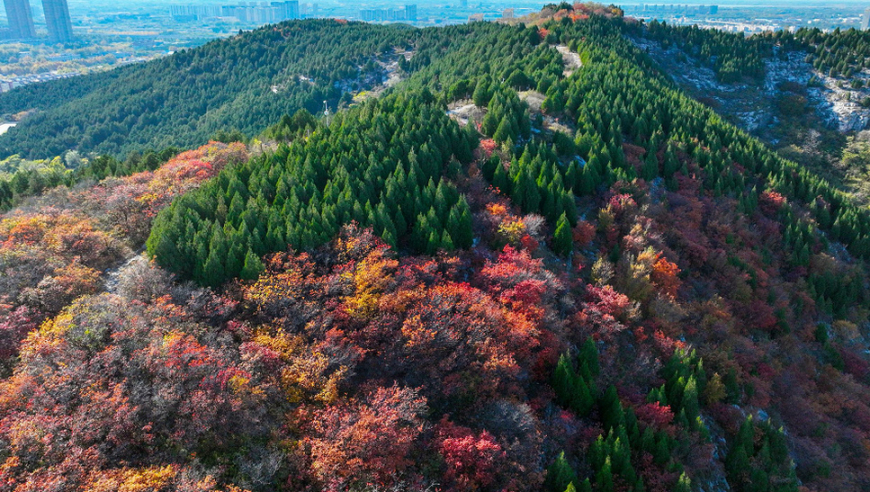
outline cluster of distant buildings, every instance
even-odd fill
[[[29,0],[3,0],[10,28],[0,31],[0,37],[7,39],[31,39],[36,37],[35,29]],[[67,42],[73,39],[72,25],[67,0],[42,0],[43,7],[50,40],[54,42]]]
[[[253,2],[243,2],[237,5],[174,5],[170,7],[170,13],[175,21],[193,21],[221,17],[233,17],[244,23],[271,23],[300,18],[299,0],[291,1]]]
[[[719,9],[718,5],[692,5],[664,4],[658,5],[642,4],[640,9],[644,12],[655,13],[682,14],[706,14],[713,15],[717,14]]]
[[[402,8],[360,9],[360,20],[368,22],[393,22],[400,21],[417,22],[417,5],[406,5]]]
[[[18,77],[8,81],[8,79],[0,81],[0,93],[7,92],[18,87],[34,83],[45,82],[53,80],[69,78],[81,75],[81,72],[77,71],[59,73],[57,72],[34,74]]]
[[[170,5],[170,15],[176,22],[188,22],[214,18],[234,18],[243,23],[258,24],[266,24],[302,18],[299,1],[277,1],[243,2],[233,5]],[[359,10],[359,19],[368,22],[417,22],[417,4],[412,4],[397,8],[375,8]],[[316,4],[311,4],[309,10],[316,12]]]

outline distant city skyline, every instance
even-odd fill
[[[505,0],[445,0],[436,4],[421,3],[418,9],[407,9],[408,0],[364,0],[357,2],[329,0],[300,0],[296,1],[252,0],[55,0],[69,5],[60,11],[70,13],[82,35],[104,30],[111,31],[116,22],[127,23],[126,19],[115,16],[134,15],[137,22],[147,19],[151,29],[133,29],[125,32],[162,32],[161,16],[171,16],[174,22],[185,23],[185,30],[195,22],[205,28],[199,34],[208,37],[208,31],[228,33],[221,17],[248,26],[268,24],[296,18],[331,17],[374,22],[408,22],[420,26],[468,22],[470,16],[484,20],[503,19],[505,10],[514,9],[516,18],[537,11],[549,1]],[[719,16],[733,11],[752,18],[745,10],[760,9],[777,19],[780,14],[775,10],[812,9],[817,11],[812,18],[796,18],[797,25],[821,24],[828,27],[861,28],[864,8],[870,6],[870,0],[838,0],[834,3],[822,0],[775,0],[761,4],[756,0],[662,0],[642,1],[613,2],[640,17],[673,16],[673,12],[650,12],[642,6],[683,6],[688,15],[670,21],[691,22],[695,17],[703,23],[707,20],[702,15],[717,15],[715,8],[705,12],[691,12],[692,7],[719,5]],[[44,39],[46,27],[53,34],[49,39],[61,41],[70,39],[72,24],[56,24],[52,8],[43,8],[43,2],[54,6],[54,0],[4,0],[4,3],[24,5],[31,10],[39,37]],[[831,12],[839,18],[849,18],[844,25],[829,21],[827,15],[818,11]],[[0,29],[0,38],[20,37],[11,35],[12,29]],[[778,28],[775,20],[764,29]],[[0,26],[5,22],[0,11]],[[10,27],[15,22],[6,19]],[[280,6],[293,4],[293,8]]]

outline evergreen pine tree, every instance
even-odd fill
[[[209,254],[209,255],[203,267],[203,278],[201,279],[203,284],[215,288],[220,287],[225,277],[224,266],[219,256],[214,249]]]
[[[624,411],[621,403],[618,397],[615,386],[611,385],[601,399],[600,406],[604,428],[607,429],[615,428],[623,424],[624,420]]]
[[[541,196],[536,181],[529,172],[522,173],[525,181],[524,194],[521,208],[527,213],[535,213],[540,212]]]
[[[694,422],[700,411],[698,399],[697,385],[694,376],[691,376],[688,381],[683,392],[680,408],[686,412],[686,416],[690,422],[690,424]]]
[[[510,189],[511,188],[510,196],[514,204],[525,211],[525,203],[524,201],[527,195],[527,189],[530,185],[534,187],[534,183],[528,183],[526,178],[527,174],[521,171],[514,176]],[[515,167],[519,167],[518,163]]]
[[[659,167],[658,160],[654,152],[649,152],[646,157],[644,163],[642,177],[648,182],[652,181],[657,177],[659,172],[658,167]]]
[[[435,230],[431,230],[428,239],[425,249],[425,254],[432,256],[436,254],[438,250],[442,247],[441,237]]]
[[[580,182],[580,196],[587,196],[592,195],[601,183],[601,178],[595,165],[594,166],[591,160],[583,169]]]
[[[576,193],[577,191],[576,187],[577,187],[581,172],[582,172],[577,163],[576,160],[572,160],[568,166],[563,179],[563,185],[566,190]]]
[[[450,213],[448,220],[447,229],[453,241],[455,247],[466,249],[471,247],[473,243],[473,231],[471,213],[467,202],[464,196],[460,196],[459,200]]]
[[[688,476],[684,472],[680,476],[676,486],[674,490],[676,492],[691,492],[691,481]]]
[[[247,249],[251,248],[250,242],[241,239],[242,235],[237,233],[230,241],[231,246],[224,262],[225,272],[225,279],[236,277],[241,271],[244,265],[245,257]]]
[[[569,397],[569,406],[578,416],[585,417],[590,413],[594,406],[594,399],[586,382],[579,375],[573,374],[572,392]]]
[[[566,215],[564,212],[559,219],[556,228],[553,238],[553,251],[561,256],[568,257],[573,249],[573,234]]]
[[[486,78],[482,78],[478,80],[472,97],[474,104],[480,107],[487,107],[489,104],[492,96],[490,90],[490,85]]]
[[[496,130],[492,136],[493,140],[500,143],[506,142],[509,139],[513,139],[513,134],[511,128],[511,122],[508,116],[505,116],[501,121]]]
[[[245,256],[244,265],[239,276],[244,280],[257,280],[262,272],[266,269],[261,261],[249,247]]]
[[[544,484],[544,490],[551,492],[563,492],[567,489],[569,484],[574,483],[578,483],[578,478],[575,471],[568,462],[563,451],[559,455],[553,463],[548,467]]]
[[[657,464],[662,465],[666,464],[670,459],[670,455],[671,455],[668,442],[668,436],[661,434],[656,442],[656,446],[653,454],[654,460]]]
[[[512,189],[512,184],[507,172],[504,167],[500,162],[494,172],[493,182],[493,186],[499,190],[506,195],[511,195]]]
[[[551,384],[556,394],[557,400],[563,405],[567,406],[571,396],[574,391],[574,385],[575,375],[571,365],[569,356],[566,354],[562,354],[558,361],[551,380]]]
[[[449,252],[455,249],[454,241],[446,229],[442,233],[440,244],[440,248],[445,250]]]
[[[395,234],[390,230],[385,228],[381,235],[382,240],[387,244],[394,248],[397,246]]]
[[[597,347],[592,337],[588,337],[584,343],[581,346],[579,353],[579,358],[581,366],[586,368],[589,374],[587,377],[596,377],[600,374],[599,355]]]
[[[605,459],[604,465],[597,471],[595,479],[596,483],[596,490],[602,492],[614,492],[615,488],[611,466],[611,459],[608,455]]]
[[[575,199],[572,193],[568,191],[563,191],[561,198],[561,209],[566,215],[569,223],[572,227],[577,224],[579,219]]]

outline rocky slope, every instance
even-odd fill
[[[636,37],[633,42],[648,54],[676,84],[741,127],[756,134],[765,134],[767,129],[776,127],[783,116],[782,104],[785,97],[796,97],[799,104],[806,103],[806,111],[817,115],[820,122],[829,128],[843,132],[860,131],[870,127],[870,109],[860,103],[870,95],[870,86],[859,89],[852,88],[847,81],[822,74],[804,60],[806,54],[799,52],[777,50],[775,56],[766,60],[766,76],[760,83],[751,80],[730,84],[719,82],[712,70],[675,46],[664,48],[656,41]],[[865,81],[870,77],[870,73],[864,72],[855,76]],[[776,137],[769,139],[775,143]]]

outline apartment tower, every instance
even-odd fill
[[[67,42],[73,40],[73,34],[71,20],[67,0],[43,0],[43,4],[46,22],[49,33],[49,38],[54,42]]]
[[[29,0],[4,0],[5,9],[6,11],[12,38],[18,39],[35,38],[35,30]]]

